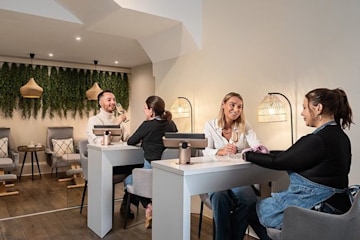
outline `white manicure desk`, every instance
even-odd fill
[[[241,159],[233,159],[229,157],[208,156],[191,158],[191,164],[187,165],[177,165],[178,159],[156,161],[152,161],[153,171],[153,211],[152,234],[152,239],[157,240],[190,240],[191,196],[198,194],[228,189],[233,187],[273,181],[285,174],[285,172],[267,169],[245,161]]]
[[[88,213],[87,223],[89,228],[102,238],[112,229],[112,201],[113,203],[112,195],[113,167],[116,166],[135,165],[144,163],[144,155],[141,147],[129,146],[125,143],[117,143],[105,146],[92,144],[88,145]]]

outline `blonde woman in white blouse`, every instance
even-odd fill
[[[240,153],[244,150],[249,148],[256,149],[266,152],[267,150],[260,142],[249,124],[245,119],[243,110],[244,104],[242,97],[238,93],[230,92],[222,100],[219,112],[218,117],[207,122],[204,130],[205,136],[208,140],[208,147],[203,151],[203,155],[208,156],[214,155],[234,157],[236,153]],[[212,204],[213,216],[215,223],[215,240],[243,239],[248,225],[247,221],[243,221],[251,206],[256,203],[256,195],[252,186],[243,186],[222,191],[209,193],[210,199]]]

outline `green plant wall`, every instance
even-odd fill
[[[53,118],[56,116],[63,118],[89,117],[89,112],[97,113],[99,107],[96,101],[90,101],[86,99],[86,92],[96,81],[103,90],[108,89],[112,90],[115,94],[117,100],[127,109],[129,105],[129,90],[128,77],[126,73],[108,72],[69,68],[19,64],[4,62],[0,69],[0,114],[5,118],[12,118],[15,111],[19,111],[22,118],[27,119],[31,117],[36,118]],[[23,98],[20,93],[20,87],[27,83],[30,77],[33,77],[39,86],[43,87],[43,94],[39,99]]]

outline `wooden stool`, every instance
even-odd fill
[[[74,183],[75,184],[68,185],[67,188],[72,188],[83,187],[85,186],[85,182],[80,163],[79,164],[80,158],[80,154],[65,154],[61,157],[65,160],[72,162],[70,165],[71,167],[72,168],[66,171],[67,176],[71,176],[70,177],[61,179],[58,179],[59,182],[69,181],[73,181]]]
[[[2,159],[0,166],[0,197],[2,196],[6,196],[19,194],[19,191],[6,191],[7,186],[8,187],[12,187],[15,185],[13,184],[6,184],[6,181],[13,181],[17,179],[17,176],[14,174],[6,174],[2,168],[1,169],[1,165],[7,165],[12,163],[12,160],[10,159]]]

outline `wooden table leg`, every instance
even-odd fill
[[[27,154],[27,151],[26,153],[25,151],[24,156],[21,169],[19,179],[21,178],[22,173],[23,169]]]

